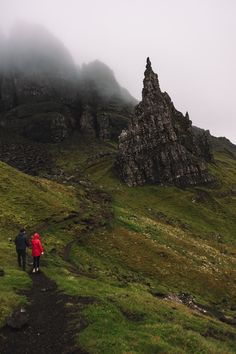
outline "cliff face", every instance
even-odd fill
[[[110,68],[98,61],[85,65],[80,69],[76,67],[70,54],[61,42],[41,26],[22,24],[14,29],[8,39],[0,38],[0,126],[14,133],[38,142],[59,142],[70,136],[73,131],[77,130],[87,137],[92,138],[96,137],[103,140],[117,138],[124,127],[126,127],[130,116],[136,103],[135,99],[120,86]]]
[[[90,138],[96,137],[102,140],[117,139],[122,130],[127,127],[129,119],[133,113],[133,110],[137,102],[129,93],[128,91],[121,87],[117,81],[113,72],[109,67],[100,61],[97,60],[89,64],[83,65],[79,73],[79,87],[81,106],[80,129],[82,134]]]
[[[191,127],[193,123],[189,120],[188,113],[184,116],[176,110],[168,94],[161,92],[157,75],[153,71],[148,57],[143,85],[142,100],[137,106],[135,110],[135,114],[130,123],[127,130],[123,130],[119,138],[119,152],[116,164],[120,177],[130,186],[139,185],[150,183],[174,184],[180,186],[193,185],[212,182],[213,178],[208,174],[205,161],[210,161],[212,157],[206,135],[197,138],[192,132]]]
[[[0,123],[1,127],[6,128],[14,134],[18,134],[35,141],[46,142],[57,142],[62,140],[69,135],[74,125],[74,121],[71,108],[76,98],[76,69],[71,56],[62,43],[47,31],[44,27],[37,25],[32,25],[22,24],[15,27],[12,31],[4,46],[2,63],[1,68],[0,91]]]

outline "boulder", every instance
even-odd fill
[[[18,330],[22,328],[28,324],[29,319],[29,315],[25,309],[22,309],[15,311],[13,314],[6,319],[7,325],[13,329]]]

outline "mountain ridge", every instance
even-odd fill
[[[22,29],[17,27],[10,38],[5,43],[6,62],[0,73],[0,125],[19,133],[22,136],[35,138],[32,133],[37,130],[37,140],[44,142],[57,142],[64,139],[70,135],[73,129],[80,129],[83,113],[86,115],[89,107],[91,121],[86,123],[93,126],[86,129],[101,138],[109,136],[109,129],[116,130],[119,125],[123,127],[132,112],[136,100],[120,86],[111,70],[105,64],[96,62],[86,65],[79,70],[75,65],[71,56],[62,43],[42,27],[25,24]],[[35,106],[30,116],[27,106]],[[49,130],[49,134],[44,137],[44,130]],[[121,121],[117,122],[116,113]],[[57,108],[51,106],[57,102]],[[28,130],[29,124],[33,129]],[[37,116],[33,112],[37,110]],[[54,130],[58,132],[54,135]]]

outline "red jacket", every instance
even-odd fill
[[[39,234],[35,233],[31,242],[32,244],[32,255],[33,257],[37,257],[40,256],[43,251],[43,248],[39,238],[40,238]]]

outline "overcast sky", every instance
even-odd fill
[[[169,93],[177,109],[183,112],[189,111],[190,117],[194,125],[210,130],[213,135],[220,136],[225,136],[236,142],[236,0],[0,0],[0,24],[6,32],[18,20],[24,20],[30,22],[43,24],[65,44],[72,54],[76,62],[80,64],[98,59],[109,65],[113,70],[119,83],[128,89],[133,96],[140,99],[141,95],[143,75],[146,57],[150,56],[154,71],[158,73],[161,89]]]

